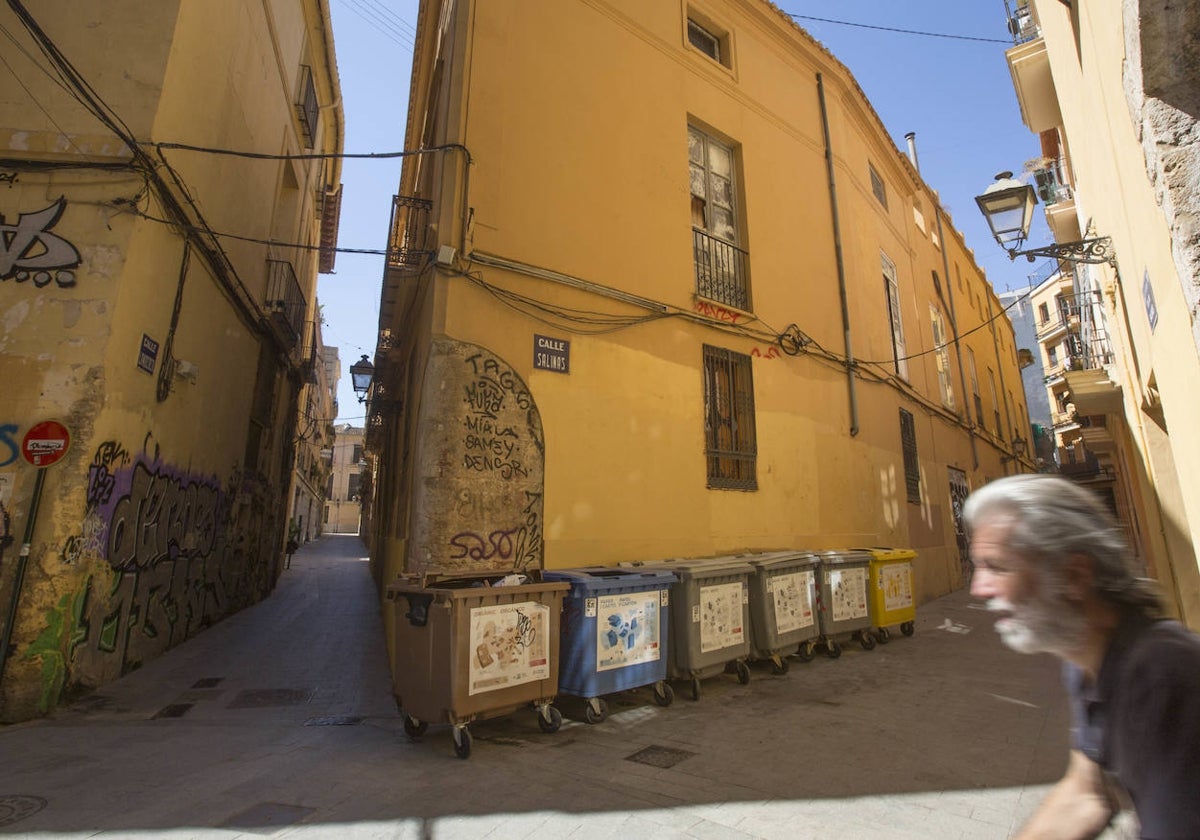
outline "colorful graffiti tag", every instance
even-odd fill
[[[272,588],[275,554],[271,535],[277,533],[264,484],[235,474],[224,487],[215,476],[187,472],[161,460],[157,447],[144,446],[141,454],[133,456],[116,440],[98,445],[88,468],[85,511],[79,531],[67,539],[60,554],[66,563],[87,565],[82,587],[44,614],[45,629],[24,655],[41,661],[43,674],[42,708],[52,708],[67,683],[98,685],[120,676],[234,611],[261,599]]]

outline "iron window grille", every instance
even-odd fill
[[[914,504],[920,504],[921,500],[920,491],[920,472],[914,418],[910,412],[901,408],[899,412],[901,438],[907,501]]]
[[[704,409],[708,488],[756,490],[756,433],[751,356],[705,345],[703,349],[704,371]]]
[[[296,107],[305,147],[311,150],[314,146],[319,115],[319,105],[311,68],[305,65],[301,65],[301,85]]]
[[[306,304],[306,300],[300,287],[293,267],[289,261],[267,259],[268,279],[265,306],[269,319],[289,348],[295,347],[301,335]]]
[[[690,18],[687,22],[687,34],[689,43],[703,53],[719,63],[723,63],[721,53],[721,39]]]

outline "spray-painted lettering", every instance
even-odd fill
[[[694,305],[695,311],[704,316],[715,320],[737,324],[744,315],[743,314],[704,300],[695,300]]]
[[[57,202],[35,213],[20,213],[16,224],[8,224],[0,213],[0,281],[14,279],[19,283],[30,281],[39,288],[48,285],[52,279],[62,288],[73,287],[76,281],[73,269],[79,266],[81,258],[73,244],[49,231],[57,224],[66,207],[65,198],[60,198]]]
[[[19,447],[16,441],[16,435],[19,429],[18,425],[12,424],[0,425],[0,467],[8,466],[18,459],[19,451]]]
[[[469,558],[476,561],[491,560],[494,556],[506,560],[512,557],[514,548],[513,535],[517,528],[503,530],[495,530],[489,533],[486,539],[477,533],[466,531],[458,533],[450,541],[450,545],[457,552],[451,555],[451,559]]]
[[[211,552],[216,540],[221,493],[215,483],[204,483],[183,479],[168,472],[152,471],[140,462],[134,468],[130,493],[115,504],[109,526],[108,561],[114,568],[127,571],[152,566],[161,561],[181,557],[203,557]]]

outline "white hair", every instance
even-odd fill
[[[964,507],[964,517],[969,534],[978,524],[997,516],[1009,516],[1011,523],[1007,535],[1007,546],[1040,567],[1061,575],[1063,565],[1073,554],[1084,554],[1094,561],[1094,592],[1109,602],[1158,615],[1164,609],[1157,583],[1138,575],[1130,560],[1130,553],[1120,528],[1101,500],[1090,491],[1064,478],[1042,474],[1025,474],[1006,477],[989,483],[970,495]]]

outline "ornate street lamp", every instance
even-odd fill
[[[1038,248],[1020,249],[1028,237],[1034,205],[1038,202],[1033,186],[1014,180],[1012,172],[1005,171],[998,174],[994,183],[975,199],[997,242],[1014,260],[1018,256],[1024,256],[1031,262],[1038,258],[1050,258],[1075,263],[1106,263],[1116,266],[1110,237],[1098,237],[1069,242],[1062,242]]]
[[[357,396],[360,403],[365,402],[373,380],[375,368],[365,353],[359,361],[350,366],[350,372],[353,390]]]

